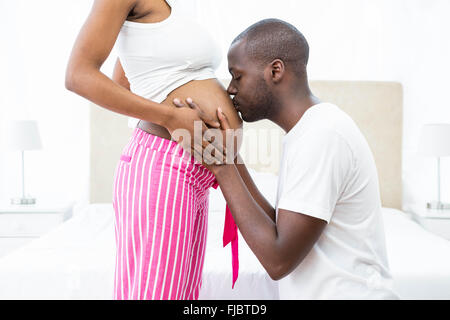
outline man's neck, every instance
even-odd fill
[[[286,133],[290,131],[297,123],[301,118],[307,109],[321,102],[318,98],[313,95],[308,89],[306,93],[300,93],[289,95],[284,95],[279,99],[278,103],[280,112],[277,113],[273,119],[268,119],[275,123],[283,129]]]

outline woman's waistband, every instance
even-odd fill
[[[137,144],[155,151],[162,152],[175,156],[196,165],[196,166],[200,166],[204,169],[210,171],[205,167],[199,162],[188,152],[183,149],[181,145],[176,142],[172,140],[166,139],[153,134],[147,132],[143,130],[136,126],[133,131],[132,135],[130,139],[130,143]]]
[[[177,142],[160,137],[149,133],[137,127],[133,131],[132,135],[130,139],[130,143],[137,144],[150,149],[176,156],[197,166],[201,167],[202,171],[208,172],[207,176],[208,175],[213,175],[209,170],[200,163],[191,155],[180,146]],[[218,183],[215,177],[211,185],[214,189],[218,187]]]
[[[133,131],[130,141],[131,143],[135,143],[147,148],[154,150],[166,152],[169,154],[172,154],[176,156],[197,162],[188,152],[184,151],[182,147],[177,142],[160,137],[156,135],[151,134],[137,127]]]

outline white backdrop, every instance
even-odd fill
[[[53,199],[82,201],[87,199],[88,175],[88,108],[85,100],[67,91],[64,86],[65,67],[76,35],[90,7],[91,1],[58,1],[54,0],[32,1],[2,1],[0,7],[2,18],[0,24],[1,51],[0,56],[1,71],[0,80],[0,96],[2,124],[11,119],[33,119],[38,121],[43,146],[42,150],[25,152],[26,190],[39,199]],[[20,154],[7,152],[2,148],[0,174],[0,199],[6,199],[21,194],[20,161]]]
[[[277,1],[263,0],[178,0],[190,15],[208,27],[222,46],[224,57],[218,72],[219,77],[228,76],[226,65],[226,51],[232,38],[252,23],[264,18],[273,17],[280,18],[292,23],[306,36],[310,45],[309,78],[319,80],[373,80],[401,82],[404,88],[404,123],[403,172],[404,206],[414,202],[422,203],[436,198],[435,160],[423,158],[415,153],[421,124],[432,122],[450,122],[450,103],[447,95],[450,49],[450,0],[281,0]],[[41,199],[76,200],[80,205],[88,200],[89,155],[88,102],[64,89],[64,73],[71,48],[80,27],[89,11],[92,0],[51,0],[35,1],[16,0],[12,1],[0,1],[1,18],[0,23],[0,123],[17,118],[35,119],[39,123],[44,149],[26,153],[27,189],[33,195]],[[0,161],[0,200],[20,193],[20,179],[19,154],[5,152],[1,148]],[[442,159],[442,200],[450,201],[450,159]],[[114,52],[101,70],[110,75],[115,57]]]

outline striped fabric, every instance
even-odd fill
[[[207,230],[207,220],[209,188],[215,184],[215,176],[186,152],[175,142],[152,135],[136,127],[129,142],[125,147],[114,176],[113,203],[115,214],[116,258],[114,289],[114,299],[197,299],[201,285]]]

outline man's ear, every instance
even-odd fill
[[[285,65],[283,61],[279,59],[276,59],[272,61],[270,65],[271,69],[271,78],[274,83],[279,83],[284,76],[285,70]]]

